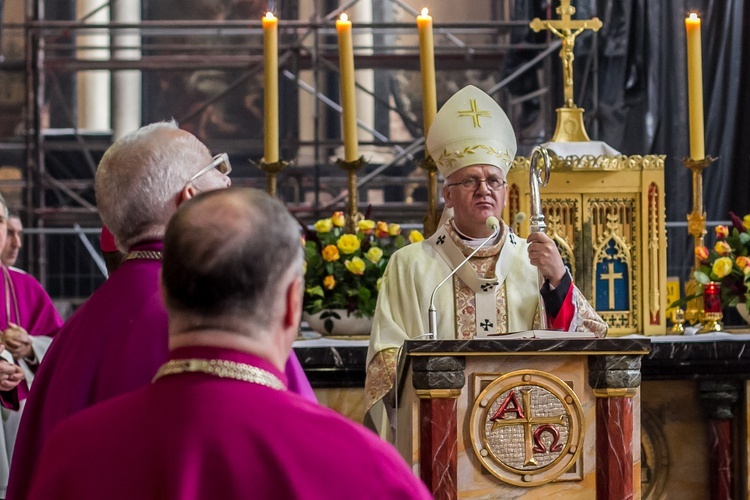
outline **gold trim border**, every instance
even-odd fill
[[[406,354],[410,356],[441,356],[456,357],[479,356],[490,356],[494,357],[501,356],[565,356],[578,355],[582,356],[621,355],[646,355],[651,352],[647,350],[639,351],[590,351],[583,350],[579,351],[561,351],[557,352],[541,351],[515,352],[462,352],[458,351],[442,352],[407,352]]]
[[[637,388],[606,388],[602,389],[592,389],[594,396],[598,398],[606,398],[623,397],[630,398],[634,397],[637,393]]]
[[[454,399],[459,398],[462,392],[462,389],[420,389],[416,390],[416,394],[419,399]]]
[[[563,171],[592,171],[596,172],[613,171],[664,170],[665,155],[634,155],[630,156],[624,155],[586,155],[580,156],[572,155],[564,157],[559,156],[550,151],[550,155],[552,170]],[[516,155],[511,166],[514,171],[523,170],[528,170],[530,165],[530,158]]]

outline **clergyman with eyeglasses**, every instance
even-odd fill
[[[21,422],[12,464],[9,498],[26,498],[42,446],[51,430],[63,419],[90,406],[149,384],[159,368],[168,358],[168,334],[167,315],[158,286],[165,227],[180,204],[200,193],[229,187],[231,167],[226,153],[212,157],[206,145],[172,121],[147,125],[118,139],[104,154],[96,172],[95,187],[97,203],[102,220],[114,237],[116,245],[125,255],[122,264],[61,328],[48,352],[33,384]],[[293,352],[285,366],[289,389],[311,400],[316,398]],[[192,327],[199,332],[204,326],[197,322]]]
[[[487,94],[473,86],[467,86],[450,98],[436,115],[425,144],[445,180],[442,191],[445,202],[444,222],[430,238],[421,243],[406,246],[392,256],[382,282],[368,351],[365,398],[371,424],[383,433],[387,430],[385,408],[380,403],[393,386],[398,350],[406,339],[422,336],[429,331],[428,312],[431,296],[437,285],[494,233],[488,218],[497,218],[498,235],[489,241],[450,279],[435,294],[438,339],[468,339],[483,335],[523,331],[537,328],[540,323],[538,307],[540,292],[543,299],[549,329],[571,331],[590,331],[601,337],[606,336],[607,326],[575,286],[554,242],[545,233],[535,233],[524,239],[515,236],[501,218],[508,197],[506,175],[512,164],[517,148],[514,130],[502,108]],[[538,278],[540,271],[546,280],[540,291]]]

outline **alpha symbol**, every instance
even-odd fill
[[[524,446],[525,456],[524,465],[538,465],[534,457],[534,452],[547,452],[540,436],[547,432],[552,434],[553,441],[550,447],[550,451],[556,451],[559,447],[559,431],[552,424],[560,425],[564,423],[564,415],[548,417],[534,417],[532,413],[531,398],[532,389],[523,387],[520,391],[523,403],[519,405],[515,390],[511,389],[503,402],[495,413],[489,420],[493,422],[492,431],[499,427],[522,425],[524,430]],[[516,414],[517,418],[505,418],[509,414]],[[538,426],[534,431],[533,426]]]

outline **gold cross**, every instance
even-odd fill
[[[524,430],[524,439],[525,457],[524,466],[533,465],[538,465],[533,455],[533,439],[532,426],[542,424],[555,424],[562,425],[565,414],[551,417],[540,417],[536,418],[532,416],[531,395],[531,389],[520,389],[522,396],[522,404],[523,418],[507,419],[503,419],[499,411],[489,420],[494,420],[491,431],[501,427],[519,425],[523,426]],[[513,394],[512,389],[508,396],[509,398]],[[514,410],[507,410],[502,413],[511,412]],[[514,412],[518,415],[520,413]]]
[[[473,120],[473,124],[474,128],[481,128],[480,117],[486,117],[490,118],[491,116],[490,111],[478,110],[476,99],[470,99],[470,110],[458,111],[459,117],[471,116]]]
[[[615,308],[615,280],[624,278],[622,273],[614,273],[614,263],[610,262],[608,265],[608,273],[602,274],[600,277],[603,279],[608,281],[608,285],[609,309],[612,310]]]
[[[596,17],[586,20],[572,20],[571,16],[575,13],[575,8],[570,5],[570,0],[561,0],[561,4],[555,11],[561,16],[561,20],[543,20],[536,18],[530,23],[530,27],[536,32],[546,29],[562,39],[562,47],[559,54],[563,64],[564,102],[565,107],[575,107],[573,99],[573,67],[575,38],[586,29],[597,31],[601,28],[602,22]]]

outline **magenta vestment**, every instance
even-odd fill
[[[1,355],[5,361],[19,365],[25,377],[14,390],[1,392],[2,403],[0,423],[0,498],[5,498],[11,457],[14,449],[15,440],[24,402],[34,379],[38,362],[43,359],[53,337],[63,322],[46,292],[36,280],[22,271],[11,268],[0,267],[0,329],[4,330],[8,328],[8,323],[13,323],[25,329],[30,335],[33,356],[29,356],[30,362],[23,359],[15,360],[8,350]]]
[[[8,323],[13,323],[25,329],[32,338],[32,348],[39,359],[47,349],[47,343],[42,341],[38,347],[34,338],[39,336],[54,337],[63,322],[47,293],[36,279],[22,271],[14,268],[6,268],[8,276],[12,282],[6,287],[6,273],[0,273],[0,330],[8,329]],[[18,401],[27,397],[29,377],[25,365],[23,366],[26,377],[16,390],[3,393],[2,404],[6,408],[18,409]]]
[[[9,319],[6,313],[6,301],[5,286],[0,286],[0,306],[4,310],[0,315],[0,329],[7,329],[8,322],[12,322],[24,328],[32,336],[42,335],[53,336],[62,324],[62,320],[48,295],[36,279],[22,271],[12,268],[7,268],[13,284],[13,288],[18,309],[18,317],[11,296],[10,313]],[[0,279],[4,283],[4,276]]]
[[[288,391],[272,389],[258,384],[200,373],[182,373],[162,377],[149,386],[79,413],[55,429],[43,450],[30,498],[66,500],[121,499],[285,499],[430,499],[428,491],[393,448],[369,431],[328,409],[312,403]],[[185,347],[173,351],[172,359],[221,359],[252,365],[285,379],[269,362],[247,353],[210,347]]]
[[[7,499],[26,499],[41,449],[51,430],[63,419],[95,404],[149,384],[158,369],[168,358],[168,330],[167,317],[158,287],[158,275],[161,265],[159,260],[134,259],[125,262],[71,317],[60,330],[37,374],[21,421],[13,459]],[[315,396],[296,357],[292,354],[286,367],[291,389],[314,401]],[[161,241],[136,246],[131,250],[162,251]]]

